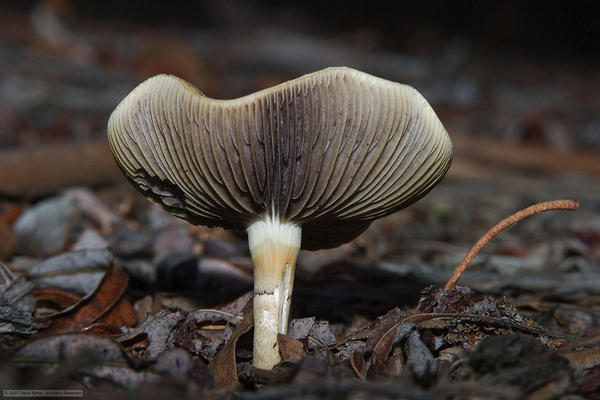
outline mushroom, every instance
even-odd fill
[[[186,81],[170,75],[157,75],[140,84],[114,110],[108,122],[108,138],[116,160],[126,176],[148,198],[173,214],[194,224],[246,231],[254,268],[254,366],[269,369],[280,361],[276,334],[287,332],[295,265],[299,249],[332,248],[350,241],[366,229],[374,219],[394,213],[421,198],[443,177],[451,162],[452,146],[449,136],[429,104],[414,88],[375,77],[350,68],[336,67],[325,69],[237,99],[219,100],[208,98]]]

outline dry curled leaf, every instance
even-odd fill
[[[280,355],[282,360],[300,360],[307,356],[306,350],[306,346],[301,341],[287,335],[282,334],[278,334],[278,343]]]
[[[190,312],[182,323],[175,336],[175,342],[185,348],[192,353],[201,355],[205,360],[211,360],[222,345],[230,339],[234,328],[241,321],[241,317],[233,314],[222,312],[218,310],[198,310]]]
[[[174,340],[176,344],[185,348],[194,354],[201,355],[206,361],[211,361],[219,348],[231,338],[233,330],[243,319],[242,312],[247,303],[251,301],[252,293],[248,292],[231,302],[217,309],[199,309],[188,313],[186,319],[182,322],[175,335]]]
[[[233,331],[230,339],[217,353],[209,365],[209,368],[217,386],[222,387],[237,384],[238,380],[236,358],[236,345],[239,338],[253,327],[254,319],[254,315],[252,306],[253,302],[248,302],[242,313],[243,317],[242,321]]]
[[[124,292],[127,287],[129,278],[125,272],[112,266],[107,271],[100,283],[95,289],[77,302],[58,312],[44,317],[52,321],[51,326],[43,331],[47,333],[56,333],[81,331],[92,324],[98,322],[119,327],[134,325],[136,317],[135,311],[129,301],[123,297]],[[48,293],[40,292],[41,300]],[[60,299],[64,301],[66,297],[63,291]],[[58,297],[56,292],[52,294],[54,300]]]

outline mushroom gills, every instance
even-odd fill
[[[404,208],[426,193],[443,177],[452,157],[451,141],[441,123],[427,102],[414,88],[385,80],[348,68],[334,67],[303,76],[297,79],[237,99],[217,100],[204,96],[190,84],[173,76],[161,75],[150,78],[141,84],[124,99],[111,115],[108,126],[109,142],[119,165],[136,186],[141,186],[164,208],[195,224],[233,229],[244,229],[275,207],[275,215],[303,227],[302,248],[311,250],[336,247],[357,237],[373,220]],[[155,192],[154,182],[159,182],[158,190],[179,188],[174,198]]]
[[[279,353],[277,338],[278,333],[286,334],[287,330],[293,285],[296,260],[301,244],[301,227],[293,223],[282,221],[277,217],[267,216],[263,219],[252,223],[247,229],[249,246],[254,266],[254,316],[255,320],[253,354],[254,365],[259,368],[270,369],[281,360]]]

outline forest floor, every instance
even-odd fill
[[[280,31],[221,37],[213,31],[173,31],[102,23],[70,24],[71,34],[54,37],[42,28],[51,16],[40,14],[0,14],[0,182],[0,377],[2,390],[83,390],[84,398],[228,398],[251,399],[301,398],[514,399],[587,398],[599,395],[600,381],[600,125],[597,98],[600,80],[584,65],[557,63],[555,69],[508,54],[510,67],[504,69],[459,40],[449,40],[436,55],[401,55],[371,46],[366,50],[334,37],[326,40]],[[430,100],[455,142],[454,162],[445,179],[425,198],[403,211],[377,221],[355,241],[335,249],[299,253],[289,333],[279,339],[283,362],[269,372],[252,367],[251,315],[252,265],[245,238],[227,231],[189,225],[151,204],[125,182],[113,161],[104,136],[106,120],[115,104],[141,79],[163,71],[183,76],[213,97],[235,97],[332,64],[345,64],[416,86]],[[441,289],[473,243],[499,220],[536,202],[559,199],[579,200],[578,212],[550,211],[530,217],[505,231],[486,246],[453,290]],[[280,51],[283,42],[312,56]],[[443,76],[436,75],[436,65],[447,65]]]

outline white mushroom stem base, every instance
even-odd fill
[[[289,316],[296,260],[301,242],[301,228],[297,225],[280,221],[279,218],[267,217],[250,225],[247,229],[249,245],[254,266],[254,329],[253,362],[254,366],[265,369],[270,369],[281,360],[277,340],[278,333],[286,334]]]

